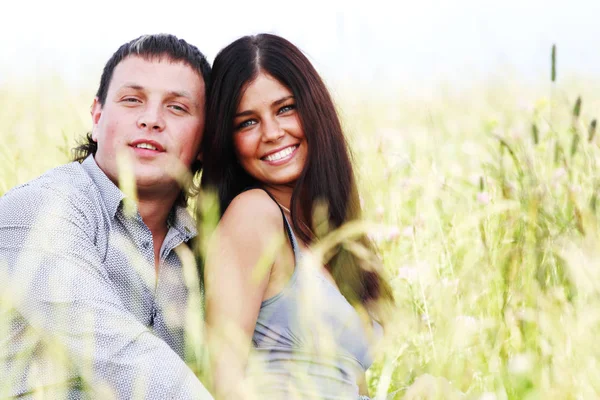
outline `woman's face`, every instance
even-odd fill
[[[284,185],[293,186],[300,175],[305,164],[308,150],[307,144],[296,107],[295,99],[291,91],[270,75],[262,72],[256,78],[247,85],[242,97],[234,118],[234,145],[238,161],[247,173],[260,182],[269,186],[280,186]]]

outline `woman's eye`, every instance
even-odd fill
[[[247,120],[242,122],[236,127],[239,129],[245,128],[255,124],[257,122],[254,120]]]
[[[283,106],[283,107],[279,109],[279,114],[287,112],[292,110],[296,108],[295,104],[291,104],[289,105]]]

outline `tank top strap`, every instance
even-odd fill
[[[300,250],[297,239],[287,218],[282,208],[278,205],[282,214],[283,219],[286,232],[291,243],[295,261],[296,266],[299,266]]]
[[[246,190],[255,189],[260,189],[264,191],[274,202],[277,205],[281,212],[284,224],[284,228],[292,246],[292,248],[294,255],[295,265],[298,266],[299,264],[301,254],[297,239],[294,233],[291,225],[287,218],[283,209],[273,196],[267,190],[263,188],[258,186],[254,186],[246,189]]]

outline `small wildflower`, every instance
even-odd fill
[[[516,375],[524,375],[529,373],[532,369],[533,365],[533,361],[530,355],[524,354],[518,354],[511,358],[508,364],[508,368],[510,372]]]
[[[401,232],[398,227],[392,227],[385,230],[380,230],[376,232],[373,232],[368,235],[371,240],[375,242],[389,241],[393,241],[400,237]]]
[[[412,183],[410,178],[403,178],[398,181],[398,184],[399,188],[404,189],[408,188],[411,184]]]
[[[418,280],[418,272],[417,268],[409,266],[403,266],[405,267],[400,267],[398,270],[398,277],[408,282],[408,283],[412,283]]]
[[[468,179],[471,184],[475,186],[479,186],[481,177],[481,174],[473,173],[474,174],[470,174]]]
[[[458,279],[454,279],[442,278],[441,281],[440,281],[443,287],[457,287],[459,282],[459,280]]]
[[[442,187],[444,187],[446,185],[447,181],[445,176],[440,174],[441,175],[437,175],[438,184]]]
[[[423,228],[425,225],[425,221],[422,217],[421,215],[417,215],[413,223],[414,226],[419,228]]]
[[[562,167],[555,169],[553,176],[553,180],[556,180],[561,178],[566,175],[566,170]]]
[[[490,200],[490,196],[487,192],[483,191],[477,193],[477,201],[482,204],[485,205],[489,204]]]
[[[512,139],[518,139],[523,137],[526,131],[525,127],[521,126],[511,128],[508,133],[508,137]]]
[[[422,314],[421,317],[422,322],[429,324],[433,321],[432,320],[431,317],[427,314]]]
[[[392,175],[394,171],[392,168],[385,166],[383,172],[383,176],[385,180],[389,180]]]
[[[448,171],[451,176],[457,176],[459,177],[463,175],[463,169],[461,165],[457,163],[453,163],[448,167]]]
[[[531,102],[531,100],[529,99],[523,99],[525,98],[521,99],[517,102],[517,106],[520,110],[528,113],[529,114],[533,113],[535,111],[534,106]]]
[[[573,184],[568,186],[571,192],[575,194],[580,193],[582,189],[580,185]]]
[[[477,155],[478,151],[479,152],[478,148],[476,144],[470,141],[466,141],[462,144],[461,149],[461,150],[465,155],[472,156]]]
[[[477,326],[477,319],[471,316],[465,315],[460,315],[455,318],[456,322],[468,328],[476,328]]]
[[[538,99],[535,104],[535,111],[538,112],[542,111],[543,110],[550,104],[549,99],[545,97],[542,97]]]
[[[388,230],[388,231],[386,239],[389,241],[392,241],[396,239],[400,236],[400,229],[397,227],[393,227]]]

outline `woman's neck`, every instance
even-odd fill
[[[281,186],[274,186],[264,185],[264,189],[268,191],[278,204],[285,210],[291,213],[291,202],[293,191],[293,187]]]

